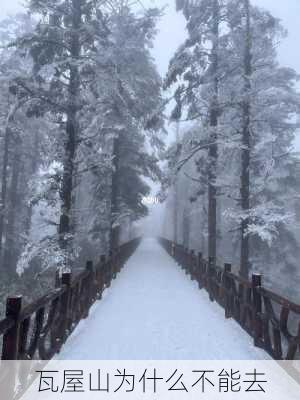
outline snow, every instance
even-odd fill
[[[209,301],[207,293],[199,290],[197,284],[190,279],[158,243],[155,239],[145,238],[137,250],[129,260],[109,289],[104,292],[103,299],[94,304],[87,319],[81,322],[67,341],[59,355],[59,359],[77,360],[81,359],[100,360],[122,359],[127,360],[165,360],[172,359],[189,360],[240,360],[269,359],[268,355],[263,351],[254,347],[252,338],[233,320],[225,320],[224,311],[218,304]]]

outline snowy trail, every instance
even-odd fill
[[[143,360],[150,359],[200,359],[204,360],[233,359],[268,359],[267,354],[261,350],[254,347],[251,339],[234,320],[225,320],[223,309],[215,303],[210,302],[207,294],[204,290],[200,291],[195,282],[191,281],[155,239],[143,239],[140,246],[113,283],[110,289],[105,291],[103,298],[93,306],[88,319],[81,322],[68,340],[59,356],[60,359],[91,359],[139,359]]]

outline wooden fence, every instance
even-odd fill
[[[189,250],[164,238],[160,238],[160,243],[165,249],[190,276],[197,281],[200,289],[205,288],[211,301],[216,301],[225,309],[225,318],[233,318],[254,338],[254,345],[263,348],[276,360],[287,360],[300,359],[300,306],[263,287],[261,274],[253,274],[251,281],[245,280],[231,272],[231,264],[225,264],[223,268],[216,266],[213,260],[208,261],[203,258],[201,253],[196,254],[193,250]]]
[[[47,360],[52,358],[61,348],[80,320],[87,317],[91,306],[96,299],[101,299],[103,290],[108,287],[139,244],[139,239],[135,239],[119,247],[114,254],[107,258],[102,255],[98,265],[94,266],[92,262],[87,262],[85,269],[74,276],[69,272],[63,273],[61,277],[57,276],[55,282],[55,288],[44,296],[32,303],[23,307],[22,302],[22,296],[8,297],[6,307],[6,317],[0,321],[0,338],[2,338],[2,360],[29,360],[36,359]]]

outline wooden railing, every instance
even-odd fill
[[[208,261],[203,258],[201,252],[196,255],[193,250],[189,250],[164,238],[160,238],[160,243],[165,249],[192,278],[198,282],[199,288],[205,288],[211,301],[216,301],[225,309],[225,318],[233,318],[254,338],[254,345],[263,348],[276,360],[287,360],[300,359],[300,306],[268,290],[262,286],[262,278],[260,274],[253,274],[251,281],[245,280],[231,272],[231,264],[225,264],[223,268],[216,266],[213,260]]]
[[[101,256],[99,264],[94,266],[92,262],[88,261],[84,270],[73,277],[71,272],[63,273],[61,277],[57,275],[55,281],[55,288],[44,296],[33,303],[22,307],[22,296],[8,297],[6,307],[6,317],[0,321],[0,339],[2,339],[2,360],[29,360],[36,359],[47,360],[52,358],[61,348],[80,320],[87,317],[91,306],[97,299],[101,299],[103,290],[108,287],[139,244],[139,239],[135,239],[123,245],[110,257]]]

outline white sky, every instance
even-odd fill
[[[183,41],[185,37],[185,21],[182,15],[175,11],[175,0],[140,0],[146,5],[151,5],[161,7],[166,7],[164,14],[158,26],[159,31],[154,44],[153,55],[155,57],[158,67],[160,73],[164,76],[167,70],[169,60],[177,48]],[[298,49],[299,47],[300,27],[299,23],[300,11],[300,0],[251,0],[254,4],[269,9],[275,17],[280,17],[284,26],[289,32],[288,37],[280,45],[278,49],[279,55],[279,59],[282,65],[293,67],[293,68],[300,73],[300,57]],[[13,13],[23,8],[20,4],[24,4],[25,0],[1,0],[0,13],[0,18],[2,18],[8,13]],[[300,139],[297,147],[300,151]]]

